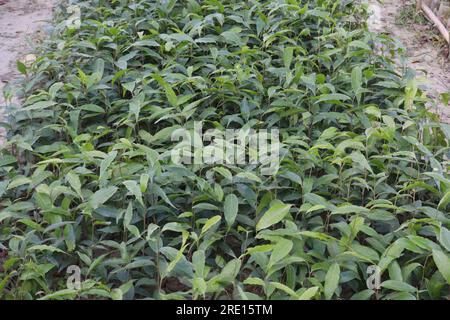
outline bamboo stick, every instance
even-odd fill
[[[421,10],[422,0],[416,0],[416,10],[417,12]]]
[[[422,9],[425,13],[428,18],[435,24],[446,41],[450,46],[450,36],[449,32],[442,22],[440,20],[433,12],[424,2],[420,1],[417,1],[422,4],[421,5]]]

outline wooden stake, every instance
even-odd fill
[[[450,55],[450,35],[449,31],[440,20],[426,4],[421,0],[417,0],[417,3],[420,3],[422,9],[427,17],[434,23],[449,46],[449,57]]]

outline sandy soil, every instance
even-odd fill
[[[416,71],[419,79],[423,79],[424,86],[426,89],[427,95],[436,99],[440,93],[446,92],[450,93],[450,61],[446,58],[448,50],[445,46],[439,47],[435,41],[431,41],[427,35],[428,26],[417,24],[407,25],[403,26],[398,24],[400,9],[406,5],[412,5],[415,1],[407,0],[383,0],[382,4],[376,0],[368,0],[370,9],[372,15],[369,19],[368,24],[370,29],[375,32],[388,34],[399,40],[406,49],[407,60],[406,65]],[[440,116],[443,122],[450,123],[450,106],[446,106],[438,103],[436,111]]]
[[[0,0],[0,119],[4,110],[5,102],[2,92],[6,83],[13,81],[20,76],[16,66],[16,60],[29,60],[33,57],[32,53],[36,43],[40,41],[45,34],[44,28],[52,18],[52,8],[54,0]],[[0,145],[4,136],[4,129],[0,127]]]

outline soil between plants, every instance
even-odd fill
[[[6,84],[12,82],[20,77],[20,73],[17,71],[16,60],[28,60],[33,58],[32,54],[36,44],[40,42],[46,33],[45,29],[52,17],[52,11],[54,0],[0,0],[0,121],[3,121],[4,110],[6,102],[3,94],[3,90]],[[5,129],[0,126],[0,145],[4,141]]]
[[[447,58],[448,54],[448,46],[441,45],[436,41],[439,37],[430,38],[430,29],[433,30],[433,26],[411,22],[399,21],[400,12],[408,6],[415,6],[415,1],[409,0],[384,0],[380,2],[377,0],[368,0],[371,15],[368,21],[369,29],[374,32],[387,34],[400,41],[406,50],[406,66],[416,71],[418,78],[422,83],[428,96],[432,98],[436,101],[436,106],[430,106],[431,109],[439,115],[442,122],[450,123],[450,105],[446,106],[439,102],[439,95],[443,93],[450,93],[450,60]]]

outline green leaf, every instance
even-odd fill
[[[117,155],[117,151],[112,151],[101,161],[100,168],[99,180],[101,185],[104,185],[108,177],[107,176],[107,171],[110,166],[116,157]]]
[[[267,252],[273,250],[274,245],[272,244],[263,244],[265,245],[260,245],[248,248],[247,251],[247,253],[251,254],[257,252]]]
[[[371,47],[366,43],[360,40],[355,40],[350,43],[349,42],[349,47],[354,47],[366,50],[368,51],[372,51]]]
[[[81,189],[81,182],[78,175],[76,174],[72,171],[71,171],[67,173],[66,178],[68,182],[70,185],[80,197],[82,200],[83,198],[83,197]]]
[[[201,232],[201,236],[202,235],[207,232],[207,231],[221,220],[221,216],[219,215],[217,215],[207,220],[202,228]]]
[[[70,252],[74,250],[76,246],[76,238],[75,231],[72,224],[69,224],[65,226],[64,231],[64,240],[66,244],[68,251]]]
[[[29,219],[21,219],[16,222],[22,223],[28,226],[33,229],[38,230],[36,231],[43,232],[44,230],[44,228],[43,228],[37,223]]]
[[[433,250],[432,253],[434,261],[439,271],[447,282],[449,285],[450,283],[450,259],[446,254],[441,251],[437,250]]]
[[[23,74],[27,74],[27,68],[25,64],[18,60],[19,61],[16,61],[18,71]]]
[[[369,163],[366,158],[361,152],[357,151],[356,151],[351,154],[351,158],[353,162],[354,163],[360,165],[365,169],[372,173],[373,173],[373,171]]]
[[[375,291],[371,289],[367,289],[362,291],[361,291],[354,294],[350,299],[351,300],[369,300],[375,293]]]
[[[130,224],[132,220],[133,216],[133,203],[131,202],[129,202],[126,211],[125,209],[125,213],[123,221],[123,224],[127,229]]]
[[[450,252],[450,231],[446,228],[443,226],[441,226],[440,231],[439,240],[441,244],[446,250]]]
[[[192,262],[195,273],[198,277],[203,277],[204,273],[206,257],[205,256],[205,251],[203,250],[198,250],[197,252],[196,250],[192,256]]]
[[[356,92],[357,92],[361,89],[362,85],[362,71],[361,67],[357,66],[355,67],[354,67],[351,74],[351,78],[352,90]]]
[[[230,180],[228,181],[232,181],[233,177],[231,172],[227,169],[222,167],[215,167],[213,170],[217,172],[224,177],[224,178]]]
[[[333,93],[335,94],[324,94],[318,97],[319,98],[315,103],[317,104],[321,102],[339,101],[343,101],[350,100],[350,97],[346,95],[337,93]]]
[[[152,78],[155,79],[164,90],[167,98],[170,104],[171,105],[175,107],[178,106],[178,100],[176,95],[173,89],[172,88],[160,75],[156,74],[152,74]]]
[[[133,98],[129,105],[130,113],[134,115],[136,121],[139,121],[139,116],[141,108],[144,106],[145,100],[145,95],[144,93],[140,93],[140,94]]]
[[[283,58],[284,63],[285,67],[285,68],[289,69],[292,62],[293,56],[293,54],[294,48],[290,47],[284,49]]]
[[[233,28],[233,29],[223,32],[220,36],[224,38],[225,42],[226,42],[232,45],[239,46],[242,44],[242,39],[241,41],[240,33],[241,29],[239,28]]]
[[[338,286],[340,277],[340,269],[339,264],[335,263],[328,269],[325,278],[324,291],[325,299],[329,301],[335,292]]]
[[[293,247],[293,242],[289,240],[285,239],[280,239],[274,247],[268,263],[268,269],[269,269],[275,264],[280,261],[287,256]]]
[[[438,205],[438,209],[445,209],[450,202],[450,190],[448,190],[445,194],[441,200]]]
[[[274,200],[276,201],[273,201],[272,205],[263,215],[256,225],[256,229],[257,231],[268,228],[269,227],[281,221],[288,214],[290,209],[292,205],[285,204],[278,200]]]
[[[381,287],[397,291],[405,292],[414,293],[418,290],[416,288],[404,282],[396,280],[388,280],[381,283]]]
[[[73,300],[77,295],[77,291],[73,289],[63,289],[52,293],[50,293],[41,298],[38,299],[40,300],[63,300],[61,299],[68,300]]]
[[[237,196],[233,194],[230,194],[226,196],[224,204],[224,212],[225,220],[230,228],[233,224],[236,218],[238,211],[238,200]]]
[[[299,297],[296,292],[292,290],[292,289],[281,283],[277,282],[270,282],[270,285],[274,286],[275,288],[280,290],[288,294],[293,298],[295,299],[299,299]]]
[[[128,224],[127,229],[134,237],[139,238],[140,238],[141,235],[139,229],[134,225],[129,225]]]
[[[56,105],[56,102],[52,101],[40,101],[25,107],[20,110],[25,111],[30,111],[46,109],[55,105]]]
[[[107,201],[117,192],[118,188],[114,186],[113,186],[102,189],[99,190],[93,194],[90,200],[90,203],[93,209],[96,209],[102,205]]]
[[[114,300],[122,300],[123,298],[123,294],[121,290],[117,288],[115,289],[113,289],[110,294],[111,294],[111,298]]]
[[[47,251],[52,252],[65,253],[64,251],[58,248],[48,245],[35,245],[28,248],[28,251]]]
[[[263,280],[259,278],[253,277],[249,277],[243,281],[244,284],[253,285],[257,285],[265,287],[266,284],[265,284],[264,280]]]
[[[139,182],[141,192],[143,193],[146,192],[146,191],[148,187],[148,182],[150,178],[149,174],[142,174],[140,177],[140,184]]]
[[[302,293],[298,299],[299,300],[310,300],[317,294],[319,287],[315,286],[315,287],[308,288],[305,292]]]
[[[339,207],[332,211],[332,215],[351,214],[367,213],[371,211],[370,210],[366,208],[358,206],[352,205],[345,205],[340,207]]]
[[[129,192],[133,194],[138,202],[143,206],[144,206],[141,189],[137,182],[133,180],[128,180],[123,182],[124,186],[125,185]]]
[[[32,180],[26,177],[22,176],[17,176],[10,182],[7,188],[7,190],[13,189],[18,187],[32,183]]]
[[[94,104],[85,104],[79,107],[80,110],[90,111],[96,113],[105,113],[105,110],[99,106]]]

